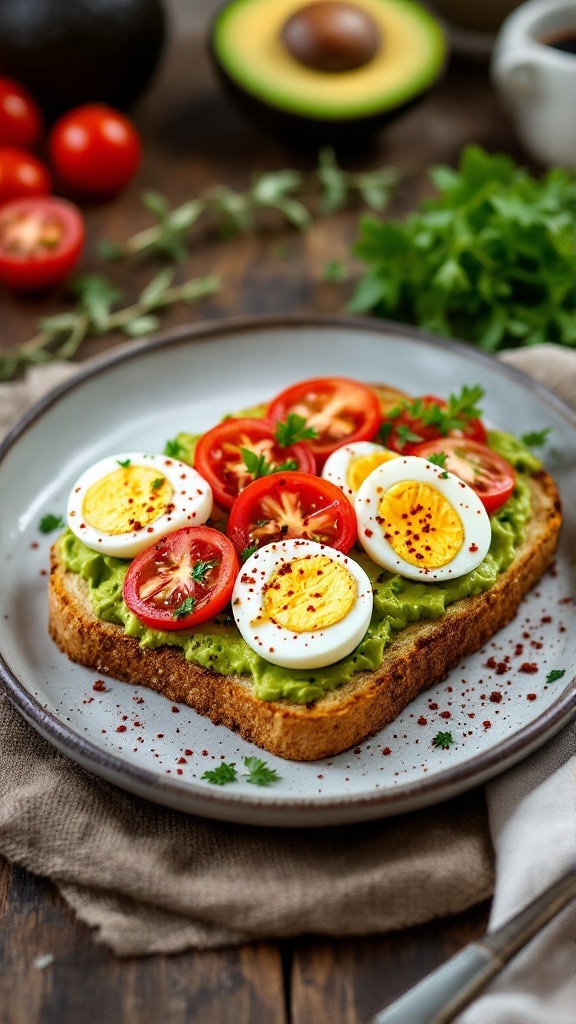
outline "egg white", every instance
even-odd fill
[[[491,540],[491,529],[489,516],[477,494],[457,476],[419,456],[403,456],[377,468],[362,484],[355,501],[359,542],[373,561],[389,571],[414,580],[433,582],[457,578],[476,568],[487,554]],[[403,558],[392,546],[386,538],[379,510],[383,494],[397,484],[414,481],[435,488],[453,508],[461,522],[464,535],[462,545],[453,558],[444,565],[415,565]],[[406,524],[399,524],[401,529],[406,529]]]
[[[327,459],[321,473],[322,477],[330,481],[340,488],[349,501],[354,504],[357,491],[349,485],[349,471],[354,461],[362,457],[380,453],[391,459],[398,457],[396,453],[391,451],[385,447],[374,442],[360,441],[344,445],[334,451]]]
[[[212,508],[212,492],[210,486],[196,470],[181,461],[162,455],[133,452],[126,452],[106,457],[89,467],[75,483],[70,493],[67,510],[67,522],[73,533],[89,548],[104,554],[128,559],[133,558],[157,539],[182,527],[202,525],[209,518]],[[166,478],[173,491],[172,500],[168,509],[144,527],[128,532],[114,534],[100,530],[84,521],[84,502],[89,488],[103,478],[119,469],[121,465],[127,463],[136,467],[140,466],[154,470]]]
[[[370,622],[373,604],[372,583],[362,567],[350,557],[326,545],[303,539],[295,538],[267,545],[257,551],[246,560],[237,578],[232,597],[232,610],[238,629],[249,647],[270,663],[287,668],[313,669],[332,664],[351,653],[363,638]],[[295,632],[268,619],[263,611],[265,587],[275,573],[285,564],[308,555],[323,555],[343,565],[355,580],[357,591],[356,600],[347,615],[337,623],[313,631]]]

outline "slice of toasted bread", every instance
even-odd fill
[[[151,688],[175,703],[185,703],[217,724],[222,724],[270,752],[291,760],[312,760],[330,756],[356,745],[394,719],[417,694],[441,680],[466,655],[480,648],[495,632],[513,618],[525,594],[546,570],[553,558],[561,521],[560,500],[554,481],[543,471],[530,480],[533,515],[527,527],[525,540],[517,550],[514,560],[489,591],[451,603],[440,620],[420,620],[400,632],[386,649],[381,666],[374,672],[360,672],[346,683],[309,706],[284,701],[268,702],[257,699],[250,679],[234,675],[223,676],[186,661],[179,648],[166,646],[153,650],[144,649],[118,625],[99,620],[93,615],[86,583],[80,576],[66,569],[59,558],[57,546],[53,547],[49,594],[49,627],[52,638],[72,660],[117,679]]]

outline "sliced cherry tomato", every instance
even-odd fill
[[[131,563],[125,578],[123,592],[125,602],[138,618],[151,627],[163,630],[183,630],[202,623],[219,613],[229,603],[239,567],[234,547],[225,535],[208,526],[182,528],[169,534],[140,553]]]
[[[17,290],[34,291],[52,287],[64,279],[76,263],[80,255],[84,239],[84,224],[82,216],[77,207],[67,201],[51,196],[39,196],[16,199],[0,207],[0,281]]]
[[[0,147],[0,203],[25,196],[38,195],[45,195],[51,192],[51,179],[48,169],[36,156],[20,149],[4,147]]]
[[[381,411],[378,397],[368,386],[347,378],[330,377],[306,380],[291,386],[275,397],[268,407],[267,415],[275,420],[285,421],[291,413],[304,418],[308,427],[316,431],[317,436],[308,442],[316,458],[320,470],[329,454],[344,444],[362,440],[372,440],[381,424]]]
[[[216,503],[223,509],[231,509],[239,493],[253,480],[281,469],[315,473],[316,465],[314,457],[307,443],[301,442],[282,447],[276,439],[276,424],[271,420],[263,418],[238,418],[225,420],[204,434],[197,442],[194,458],[194,467],[211,485]]]
[[[426,395],[412,401],[408,400],[401,403],[385,417],[381,429],[381,440],[386,446],[403,454],[413,454],[416,446],[426,441],[431,441],[444,436],[462,436],[484,444],[486,440],[486,431],[480,419],[463,420],[462,430],[454,427],[445,428],[441,421],[441,414],[447,407],[447,403],[442,399],[432,395]]]
[[[239,554],[247,549],[258,548],[270,543],[289,538],[304,538],[326,544],[345,553],[349,551],[357,537],[356,516],[352,506],[339,488],[330,482],[310,474],[298,472],[287,472],[274,474],[254,481],[239,496],[230,513],[227,532]]]
[[[478,495],[489,513],[493,512],[503,504],[512,494],[515,484],[515,471],[507,460],[484,444],[467,438],[445,437],[413,447],[412,454],[429,459],[431,455],[439,455],[444,454],[445,458],[442,464],[444,468],[458,476],[468,484]]]
[[[28,149],[35,148],[39,142],[43,131],[43,122],[39,107],[27,90],[14,80],[6,77],[0,77],[0,145]]]
[[[57,121],[51,132],[48,144],[51,164],[61,184],[73,194],[91,198],[100,198],[112,196],[124,188],[134,175],[140,163],[141,147],[139,136],[132,122],[124,115],[103,104],[89,104],[70,110]]]

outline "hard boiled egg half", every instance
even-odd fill
[[[82,474],[73,487],[68,501],[67,518],[70,529],[85,545],[94,550],[121,558],[133,558],[157,539],[181,527],[201,525],[209,518],[212,508],[212,494],[210,486],[197,471],[184,463],[169,457],[138,452],[129,452],[108,456],[94,464]]]
[[[401,456],[395,460],[380,466],[361,485],[355,501],[359,541],[372,560],[389,571],[411,579],[434,582],[460,577],[478,566],[487,553],[491,540],[490,520],[482,503],[474,491],[457,476],[421,457]]]
[[[345,445],[335,450],[327,459],[322,470],[322,477],[330,481],[339,487],[352,504],[362,483],[378,466],[398,457],[398,454],[374,442],[361,441]]]
[[[365,635],[372,614],[373,598],[371,581],[358,563],[348,556],[328,546],[304,539],[288,539],[264,546],[248,558],[237,578],[232,597],[232,608],[235,620],[242,637],[251,648],[272,664],[289,668],[313,669],[332,664],[352,652]]]

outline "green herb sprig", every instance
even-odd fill
[[[264,760],[253,756],[245,756],[242,761],[246,771],[242,776],[249,783],[260,786],[266,786],[281,779],[275,769],[270,769]],[[216,768],[205,771],[202,775],[202,779],[217,785],[224,785],[228,783],[238,781],[238,772],[234,763],[221,762]]]
[[[247,470],[254,479],[258,479],[276,472],[284,472],[297,470],[298,466],[298,462],[294,459],[289,459],[279,464],[267,461],[263,454],[259,454],[241,446],[240,451]]]
[[[267,222],[271,211],[283,223],[303,231],[311,226],[315,217],[331,215],[351,204],[361,202],[371,210],[381,212],[385,209],[399,181],[398,171],[388,167],[362,172],[349,172],[339,167],[333,150],[326,148],[320,151],[316,170],[306,173],[287,168],[255,175],[246,191],[235,191],[225,186],[212,187],[194,198],[172,209],[166,198],[156,191],[143,193],[142,201],[157,223],[131,236],[125,243],[105,240],[98,245],[100,256],[112,260],[159,256],[181,263],[186,257],[196,229],[210,225],[225,235],[251,233]]]
[[[77,303],[67,312],[43,318],[39,322],[39,331],[33,338],[16,349],[0,355],[0,380],[9,380],[19,371],[27,366],[50,362],[56,359],[67,360],[72,358],[86,338],[101,336],[118,329],[133,339],[155,332],[161,324],[155,312],[180,302],[192,304],[219,291],[220,281],[216,274],[189,280],[182,284],[172,285],[174,273],[173,269],[165,268],[157,273],[140,294],[137,301],[120,309],[115,308],[123,294],[101,275],[86,275],[77,279],[72,290]]]
[[[447,731],[439,731],[433,739],[432,742],[433,746],[442,749],[448,749],[454,742],[451,732]]]
[[[65,524],[63,517],[56,514],[48,513],[42,517],[38,525],[39,531],[45,534],[55,531],[57,529],[62,529]]]
[[[430,330],[468,340],[489,351],[550,341],[576,347],[576,248],[574,244],[574,221],[576,213],[576,173],[555,167],[538,179],[505,155],[490,155],[478,146],[464,148],[458,170],[438,165],[430,173],[439,195],[421,202],[419,208],[405,219],[385,222],[366,215],[361,221],[359,238],[353,252],[367,264],[349,306],[353,312],[374,314],[412,322]]]

